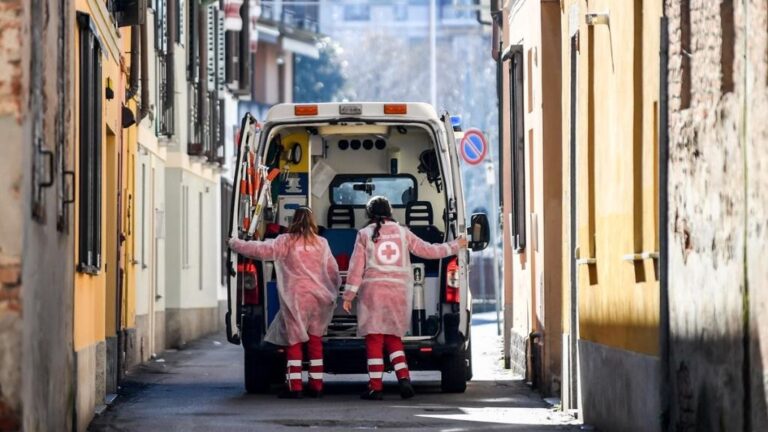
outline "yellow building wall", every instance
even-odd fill
[[[93,0],[79,0],[74,4],[77,11],[89,14],[94,23],[102,44],[102,89],[106,89],[108,80],[110,80],[116,96],[111,100],[107,100],[102,91],[102,119],[104,123],[102,130],[102,185],[101,268],[97,275],[74,272],[74,346],[75,352],[104,339],[109,330],[106,325],[109,316],[115,317],[113,308],[107,306],[107,275],[105,271],[105,265],[108,261],[107,249],[110,244],[109,222],[107,208],[108,191],[107,170],[114,157],[107,150],[107,129],[119,132],[121,124],[121,95],[117,87],[122,79],[121,59],[118,42],[114,28],[109,20],[105,2]],[[75,73],[73,77],[75,101],[75,112],[73,123],[76,130],[74,148],[75,185],[79,184],[79,112],[79,80],[80,72],[78,60],[80,51],[78,27],[76,21],[71,24],[75,30],[74,39],[74,67]],[[79,238],[79,206],[74,204],[74,255],[77,263]]]
[[[618,2],[606,0],[564,1],[562,7],[563,102],[564,124],[570,124],[570,18],[579,28],[577,127],[577,242],[579,258],[596,260],[578,266],[579,314],[579,338],[613,347],[653,355],[658,354],[658,315],[659,305],[658,278],[653,259],[628,260],[629,255],[658,251],[657,180],[658,75],[659,21],[662,10],[661,2]],[[588,13],[608,13],[610,25],[587,26],[584,16]],[[566,127],[563,132],[564,164],[567,168],[570,140]],[[563,272],[564,298],[567,306],[569,287],[568,274]],[[564,235],[569,235],[569,218],[564,214]],[[579,7],[575,22],[571,14],[573,4]],[[564,262],[570,262],[568,249],[563,254]]]
[[[135,189],[136,185],[135,176],[135,164],[138,147],[138,131],[135,125],[124,130],[124,166],[123,195],[123,221],[122,225],[125,238],[122,260],[124,269],[123,291],[122,300],[124,307],[123,311],[122,324],[124,328],[135,328],[136,296],[135,267],[132,263],[135,253],[134,249],[135,221]],[[136,102],[132,100],[127,103],[128,108],[138,117],[138,110]]]
[[[134,255],[135,207],[135,164],[138,147],[138,128],[136,124],[123,130],[122,187],[122,220],[121,225],[124,238],[121,260],[124,271],[122,285],[123,289],[121,300],[123,305],[121,321],[123,328],[135,328],[136,299],[135,267],[132,263]],[[121,28],[122,42],[122,48],[124,64],[123,75],[126,79],[125,84],[126,90],[130,85],[128,80],[131,63],[131,40],[132,36],[131,27]],[[135,119],[138,123],[138,105],[136,101],[137,94],[134,99],[126,101],[126,105],[134,115]]]

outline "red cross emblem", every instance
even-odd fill
[[[377,252],[377,257],[379,261],[383,264],[391,265],[396,263],[400,258],[401,254],[400,249],[396,243],[392,241],[385,241],[378,245]]]

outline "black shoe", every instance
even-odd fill
[[[402,399],[407,399],[411,398],[415,396],[415,391],[413,387],[409,378],[402,378],[398,382],[400,393]]]
[[[317,390],[310,388],[306,388],[304,391],[304,396],[311,398],[322,398],[323,394],[322,390]]]
[[[365,391],[365,392],[361,394],[360,398],[366,400],[382,400],[383,398],[383,391],[371,390],[370,389]]]
[[[301,399],[303,394],[299,391],[291,391],[287,389],[283,389],[278,395],[278,398],[285,399]]]

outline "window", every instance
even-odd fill
[[[184,16],[185,4],[185,0],[176,0],[175,18],[176,28],[175,41],[183,46],[185,37],[185,20],[181,18]]]
[[[78,260],[77,271],[94,274],[100,270],[101,260],[101,175],[102,168],[101,157],[102,133],[102,92],[101,49],[99,43],[91,29],[91,23],[88,15],[78,14],[77,19],[79,31],[79,159],[78,207],[79,217]]]
[[[724,94],[734,91],[733,69],[735,57],[735,32],[734,7],[733,0],[723,0],[720,5],[721,39],[721,92]]]
[[[523,53],[522,46],[513,46],[510,62],[510,134],[512,170],[512,221],[511,232],[514,250],[519,252],[525,249],[526,241],[525,187],[525,144],[524,121],[524,106]]]
[[[182,236],[182,268],[189,268],[189,186],[182,186],[181,203],[182,218],[181,222]]]
[[[380,195],[386,197],[393,207],[404,207],[410,202],[417,200],[416,179],[410,175],[402,175],[339,175],[335,177],[330,186],[331,192],[330,196],[331,204],[342,205],[350,205],[363,208],[372,196]]]
[[[393,5],[393,16],[396,21],[404,21],[408,20],[408,5],[406,4],[399,3]]]
[[[691,55],[692,51],[691,34],[691,13],[690,0],[682,0],[680,4],[681,34],[681,97],[681,108],[686,109],[690,107],[692,92],[691,86],[692,84],[692,66]]]
[[[205,249],[204,240],[204,208],[203,193],[199,191],[198,196],[198,248],[197,252],[198,258],[198,272],[199,290],[202,291],[204,286],[204,276],[203,272],[204,264],[204,253]]]
[[[146,230],[146,164],[142,163],[141,170],[141,252],[140,250],[142,268],[146,268],[145,250],[146,236],[145,238]]]
[[[370,8],[368,4],[357,3],[359,4],[348,4],[344,6],[344,21],[366,21],[370,20]]]

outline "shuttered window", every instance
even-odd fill
[[[101,152],[103,127],[102,116],[102,90],[101,51],[99,43],[91,27],[91,21],[88,15],[78,14],[77,18],[79,35],[79,159],[78,205],[79,217],[78,256],[77,271],[94,274],[101,269],[101,194],[102,172]]]
[[[523,251],[526,245],[525,166],[524,100],[523,55],[522,46],[513,48],[510,60],[510,134],[512,170],[512,222],[511,231],[514,250],[518,252]]]

